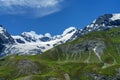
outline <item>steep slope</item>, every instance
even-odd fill
[[[7,54],[9,53],[10,54],[17,54],[21,55],[26,54],[39,54],[48,50],[56,46],[64,43],[69,42],[76,39],[77,38],[81,36],[90,33],[88,32],[92,32],[104,30],[108,30],[112,28],[114,28],[120,26],[120,14],[105,14],[101,16],[96,19],[90,24],[83,29],[78,29],[74,27],[71,27],[67,29],[62,33],[64,34],[53,36],[53,37],[48,33],[44,35],[39,34],[41,35],[35,33],[34,31],[28,32],[24,32],[20,35],[16,36],[11,36],[14,38],[15,44],[13,46],[7,47],[5,51],[3,52]]]
[[[92,63],[96,62],[100,63],[101,62],[105,62],[104,59],[105,61],[104,57],[109,57],[107,58],[112,60],[112,63],[120,63],[119,58],[120,52],[119,54],[120,44],[120,28],[118,27],[119,28],[114,28],[111,30],[105,31],[93,32],[86,35],[82,36],[78,39],[76,39],[76,40],[69,43],[63,44],[52,49],[48,51],[41,55],[45,56],[44,55],[46,56],[42,58],[46,58],[47,56],[47,59],[50,58],[50,60],[65,61],[77,61],[91,63],[92,61]]]
[[[120,26],[120,14],[105,14],[101,16],[96,19],[90,24],[83,29],[79,29],[74,27],[71,27],[67,29],[62,33],[64,34],[53,36],[53,37],[48,33],[44,34],[46,35],[37,34],[33,31],[29,32],[24,32],[20,35],[10,37],[12,36],[2,27],[0,27],[0,40],[1,44],[0,48],[0,53],[9,54],[17,54],[21,55],[26,54],[31,54],[31,55],[35,54],[39,54],[48,50],[56,46],[64,43],[69,42],[76,39],[81,36],[89,33],[92,32],[104,30],[108,30],[112,28],[114,28]],[[5,45],[8,44],[10,45]]]
[[[5,52],[6,50],[6,53],[13,54],[20,54],[18,55],[27,54],[33,54],[31,55],[35,54],[39,54],[49,49],[53,48],[53,47],[66,42],[71,41],[75,39],[79,36],[81,36],[77,34],[80,33],[80,29],[79,31],[78,29],[74,27],[71,27],[67,29],[63,32],[63,34],[51,37],[51,35],[47,33],[48,34],[43,35],[39,35],[32,31],[30,32],[25,32],[23,33],[19,36],[11,36],[14,38],[15,42],[15,44],[7,48],[6,48]]]
[[[73,27],[71,27],[65,30],[62,35],[59,35],[52,37],[48,34],[46,36],[38,35],[34,32],[25,32],[23,33],[19,36],[15,36],[10,37],[12,39],[12,37],[14,38],[14,41],[12,40],[13,42],[9,41],[5,44],[9,44],[9,47],[5,48],[6,50],[4,51],[9,51],[6,53],[11,53],[12,55],[7,56],[3,59],[1,60],[0,58],[0,79],[3,80],[120,80],[120,26],[119,28],[120,23],[119,21],[120,19],[119,14],[106,14],[102,16],[101,16],[86,27],[82,30],[77,29]],[[38,54],[36,55],[20,55],[22,54]],[[39,54],[41,52],[45,52],[41,54]],[[15,54],[20,54],[18,55],[13,55]],[[3,31],[3,28],[0,30]],[[4,36],[3,33],[2,36]],[[7,40],[7,38],[4,39]],[[40,38],[45,38],[43,39]]]
[[[13,45],[14,44],[14,40],[11,36],[2,26],[1,24],[0,26],[0,56],[3,56],[5,54],[3,53],[2,53],[7,46],[9,45]]]
[[[9,80],[55,80],[119,80],[120,78],[120,28],[118,27],[119,28],[114,28],[107,31],[104,31],[92,32],[83,36],[71,42],[66,43],[55,47],[42,54],[36,55],[29,55],[25,56],[15,55],[7,56],[4,60],[0,61],[0,79]]]
[[[120,26],[120,14],[105,14],[101,16],[94,20],[91,24],[87,26],[83,29],[82,34],[86,34],[90,32],[98,31],[103,30],[107,30],[111,28],[114,28]]]
[[[104,77],[104,80],[118,80],[120,79],[119,75],[120,61],[120,27],[116,28],[114,28],[106,31],[102,31],[94,32],[87,34],[69,43],[63,44],[56,47],[42,54],[41,55],[41,59],[51,61],[63,62],[67,63],[71,62],[76,63],[85,63],[83,64],[78,65],[80,66],[85,64],[87,65],[83,67],[83,71],[81,68],[77,75],[79,76],[75,76],[80,78],[75,79],[75,77],[71,79],[73,80],[86,80],[86,77],[87,79],[88,80],[102,80]],[[85,75],[83,75],[79,74],[81,73]],[[83,76],[85,78],[83,79],[82,78]],[[92,77],[93,77],[93,79],[89,78]],[[69,67],[73,65],[71,63],[71,65]],[[70,75],[73,73],[69,73]],[[77,67],[77,64],[73,64],[76,65]],[[87,77],[85,76],[88,76],[88,79]],[[80,77],[81,76],[81,79]]]

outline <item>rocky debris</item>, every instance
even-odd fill
[[[17,69],[17,74],[16,72],[17,76],[24,74],[28,75],[33,74],[41,73],[38,67],[35,63],[35,62],[29,60],[23,59],[25,60],[20,60],[15,63],[15,65]]]
[[[60,80],[60,79],[53,77],[49,78],[47,79],[49,80]]]
[[[23,79],[21,80],[32,80],[32,76],[28,76]]]
[[[43,79],[46,80],[63,80],[55,77],[45,77],[43,78],[42,79],[43,80]],[[22,79],[23,80],[34,80],[36,79],[32,76],[28,76]],[[40,80],[41,80],[41,79],[40,79]]]
[[[7,80],[9,79],[1,78],[0,79],[1,80]]]
[[[70,80],[70,78],[69,74],[65,73],[67,74],[64,74],[65,80]]]
[[[61,46],[62,52],[74,53],[72,54],[77,53],[88,51],[93,51],[93,50],[96,46],[96,52],[101,53],[105,48],[105,46],[104,41],[100,40],[89,40],[82,42],[78,44],[72,45],[68,47],[69,46],[62,46],[62,48]],[[67,47],[68,49],[66,52]]]
[[[110,37],[115,37],[119,35],[120,35],[120,31],[117,31],[112,33],[111,32]]]
[[[89,62],[91,54],[91,53],[95,52],[93,53],[97,56],[95,57],[99,57],[98,58],[101,63],[102,61],[101,57],[103,53],[105,48],[106,48],[104,41],[101,39],[96,39],[92,40],[87,40],[77,44],[71,45],[66,45],[68,46],[64,45],[60,47],[63,54],[64,52],[65,54],[67,61],[69,57],[74,57],[75,60],[75,57],[79,57],[77,56],[82,57],[81,55],[87,53],[88,55],[87,62]]]
[[[93,80],[120,80],[120,75],[114,76],[108,76],[97,74],[91,74],[91,77],[93,77]]]

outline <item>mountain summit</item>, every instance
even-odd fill
[[[67,41],[71,41],[77,38],[79,35],[75,35],[78,34],[80,32],[77,28],[73,27],[71,27],[67,29],[60,35],[57,35],[52,37],[49,33],[44,34],[46,35],[37,34],[33,31],[29,32],[24,32],[20,35],[14,36],[11,37],[13,38],[15,42],[14,45],[11,46],[6,48],[5,52],[11,54],[17,54],[21,55],[26,54],[31,54],[31,55],[35,54],[39,54],[58,45],[64,43],[69,42]]]
[[[120,14],[105,14],[101,16],[96,19],[90,24],[83,29],[83,34],[84,34],[95,31],[105,30],[116,27],[120,26]]]
[[[5,50],[7,45],[13,45],[14,44],[14,40],[11,36],[6,30],[6,29],[3,28],[1,24],[0,27],[0,55],[1,55],[5,54],[3,53]]]
[[[68,42],[75,40],[77,38],[90,32],[94,32],[102,30],[108,30],[112,28],[114,28],[120,26],[120,14],[105,14],[101,16],[94,20],[91,24],[87,25],[84,29],[79,29],[74,27],[70,27],[67,29],[65,29],[61,35],[58,35],[52,36],[48,33],[44,34],[46,35],[36,34],[36,32],[32,31],[28,32],[24,32],[20,35],[17,35],[11,36],[1,25],[0,30],[0,35],[1,49],[1,53],[10,54],[17,54],[21,55],[26,54],[31,54],[31,55],[35,54],[39,54],[48,50],[58,45]],[[7,45],[6,46],[6,48],[5,46],[3,50],[3,44]]]

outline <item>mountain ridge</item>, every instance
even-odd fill
[[[113,28],[106,31],[103,31],[91,32],[88,34],[86,34],[70,42],[69,42],[56,46],[53,48],[41,54],[35,55],[10,55],[5,57],[4,59],[0,60],[0,79],[7,80],[26,80],[24,79],[33,80],[55,80],[53,79],[60,80],[68,80],[66,79],[73,80],[119,80],[120,78],[120,27],[116,28]]]
[[[0,58],[0,79],[3,80],[55,80],[120,80],[120,27],[119,18],[114,18],[114,21],[111,20],[111,16],[108,14],[109,15],[104,15],[98,19],[99,20],[93,22],[82,30],[77,29],[73,27],[68,30],[65,30],[65,32],[63,35],[59,35],[50,41],[42,42],[47,44],[44,45],[44,43],[42,47],[40,44],[36,43],[39,39],[34,39],[33,35],[30,40],[26,38],[29,38],[30,35],[26,35],[28,36],[26,37],[24,35],[25,39],[22,37],[26,42],[21,44],[22,43],[17,43],[15,42],[11,44],[9,42],[4,45],[6,53],[12,53],[12,56],[11,54],[3,58]],[[47,49],[42,53],[41,49]],[[34,51],[38,51],[38,54],[34,52]],[[2,39],[6,40],[6,37]],[[75,39],[76,40],[71,40],[71,39]],[[6,44],[10,44],[10,46],[8,45]],[[34,55],[31,53],[35,53]],[[47,48],[43,47],[46,46]],[[1,45],[3,45],[2,42]],[[51,35],[46,35],[49,36]],[[24,54],[27,53],[26,55]]]
[[[3,53],[8,54],[16,54],[14,53],[22,55],[23,54],[29,54],[33,55],[35,54],[39,54],[48,50],[58,45],[68,42],[72,41],[78,38],[83,35],[87,34],[91,32],[94,32],[102,30],[106,30],[120,26],[120,14],[105,14],[101,16],[96,19],[90,24],[85,27],[86,28],[80,29],[74,27],[70,27],[64,31],[63,32],[61,35],[52,36],[48,33],[44,34],[46,35],[37,34],[33,31],[29,32],[25,32],[21,33],[21,35],[14,36],[16,35],[11,35],[11,40],[13,41],[14,45],[7,45],[4,51],[3,52]]]

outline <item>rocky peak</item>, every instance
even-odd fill
[[[120,26],[120,14],[105,14],[101,16],[96,19],[90,24],[83,29],[82,34],[86,34],[90,32],[104,30],[108,30],[108,29]]]
[[[2,53],[6,47],[6,45],[9,45],[14,44],[14,40],[11,36],[6,30],[6,29],[3,28],[1,24],[0,26],[0,56],[3,55]]]
[[[52,40],[51,39],[51,34],[47,33],[45,35],[39,34],[35,33],[37,32],[31,31],[29,32],[23,32],[20,36],[26,40],[28,42],[44,42]]]
[[[0,25],[0,43],[3,44],[13,44],[14,42],[14,40],[11,36],[7,31],[7,30],[2,27],[2,25]]]
[[[78,30],[76,29],[78,28],[72,27],[68,27],[70,28],[65,29],[62,35],[63,36],[71,33]]]
[[[94,24],[103,25],[104,23],[104,26],[119,26],[120,24],[119,20],[120,22],[120,14],[105,14],[103,15],[99,17],[98,16],[98,20],[97,18]]]

